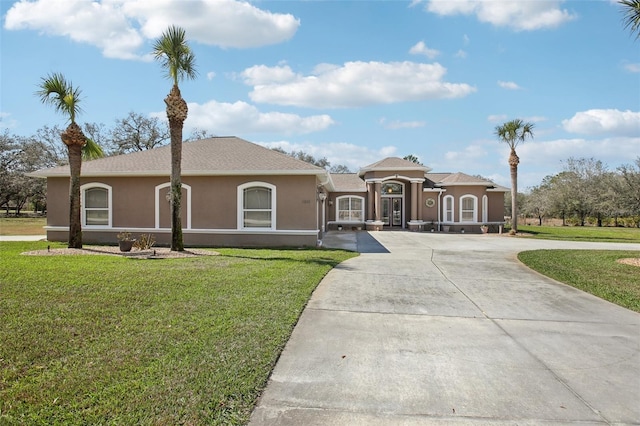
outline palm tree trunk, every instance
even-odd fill
[[[181,214],[181,198],[182,192],[181,173],[182,134],[183,128],[183,124],[186,119],[188,110],[186,103],[182,97],[178,86],[174,85],[169,94],[165,99],[166,110],[169,123],[171,144],[171,225],[172,229],[171,246],[171,251],[184,251]]]
[[[81,214],[81,207],[80,202],[81,198],[80,189],[80,181],[82,154],[82,146],[76,144],[72,145],[67,145],[70,170],[70,190],[69,194],[70,200],[69,233],[68,248],[82,248],[83,244],[82,239]]]
[[[73,121],[61,135],[62,142],[67,146],[70,171],[70,198],[69,235],[68,248],[82,248],[81,206],[80,181],[82,158],[82,149],[86,142],[86,138],[80,127]]]
[[[515,235],[517,232],[518,213],[517,198],[517,170],[519,162],[519,158],[516,153],[515,148],[512,147],[509,159],[510,170],[511,180],[511,186],[512,208],[511,217],[512,225],[510,233]]]

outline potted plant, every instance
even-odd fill
[[[135,241],[132,237],[131,233],[127,231],[123,231],[119,233],[118,232],[117,236],[119,243],[119,247],[120,251],[125,252],[130,252]]]

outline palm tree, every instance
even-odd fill
[[[171,240],[171,251],[183,251],[184,247],[182,235],[181,216],[181,193],[182,189],[181,176],[182,135],[183,125],[188,113],[188,107],[179,90],[178,82],[185,78],[194,79],[197,75],[195,67],[195,57],[187,43],[184,29],[171,25],[154,44],[153,49],[154,59],[159,60],[166,73],[166,77],[172,80],[173,84],[171,91],[165,99],[167,117],[169,122],[171,153],[171,180],[170,184],[171,222],[172,233]]]
[[[62,73],[53,73],[40,79],[39,89],[36,93],[40,98],[41,102],[53,106],[55,110],[67,116],[70,122],[67,128],[60,135],[63,142],[67,147],[70,170],[70,204],[69,235],[68,248],[82,248],[81,210],[80,201],[80,179],[83,150],[88,144],[94,150],[97,145],[86,137],[74,119],[82,111],[79,105],[81,92],[79,88],[74,88],[71,82],[66,80]]]
[[[624,27],[630,29],[632,33],[636,33],[636,39],[640,39],[640,0],[620,0],[617,2],[624,7],[623,11],[624,15],[623,22],[624,20]]]
[[[517,233],[517,171],[519,162],[519,158],[516,153],[515,149],[519,142],[524,142],[527,137],[533,137],[533,130],[534,124],[530,123],[525,123],[519,119],[515,119],[495,127],[495,133],[501,142],[505,142],[510,147],[509,166],[510,164],[512,210],[511,214],[512,218],[512,225],[510,233],[513,234]]]

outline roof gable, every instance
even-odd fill
[[[389,157],[361,168],[358,175],[363,177],[365,173],[372,171],[420,171],[427,172],[431,169],[426,166],[415,163],[414,162],[397,157]]]

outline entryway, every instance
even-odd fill
[[[403,227],[402,214],[403,197],[385,197],[381,199],[382,203],[382,219],[384,226],[399,227]]]

